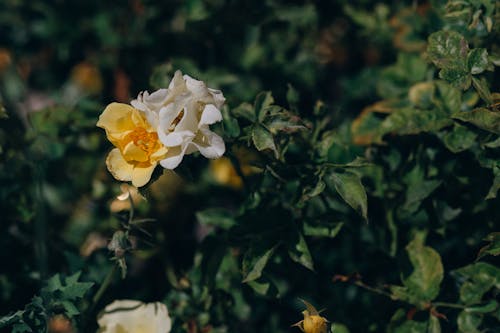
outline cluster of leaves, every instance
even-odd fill
[[[79,282],[81,271],[74,274],[63,279],[57,274],[47,280],[47,285],[41,289],[40,295],[34,296],[30,303],[23,309],[0,319],[0,328],[5,327],[12,326],[12,332],[16,333],[37,332],[47,332],[49,319],[58,314],[63,315],[68,319],[72,319],[80,314],[78,302],[82,300],[87,292],[94,284],[90,282]]]

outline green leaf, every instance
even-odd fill
[[[245,119],[251,122],[252,123],[256,121],[255,112],[254,113],[254,108],[251,104],[247,103],[243,103],[236,107],[237,108],[231,110],[231,114],[236,117]]]
[[[14,314],[4,316],[0,318],[0,328],[5,327],[11,325],[16,322],[22,320],[22,317],[25,312],[25,311],[20,310],[13,313]]]
[[[314,271],[314,267],[312,258],[308,247],[305,239],[300,232],[292,233],[292,234],[288,243],[288,253],[291,259],[296,262],[313,271]]]
[[[24,322],[20,322],[22,323],[17,323],[13,325],[13,329],[11,333],[30,333],[34,332],[29,325],[28,325]]]
[[[305,187],[303,191],[301,200],[304,201],[310,200],[310,199],[319,195],[325,190],[326,186],[325,182],[321,180],[320,180],[315,184],[317,185],[312,186],[314,183]]]
[[[460,289],[460,300],[465,304],[470,305],[475,304],[480,302],[484,294],[494,287],[499,288],[500,290],[500,269],[490,264],[482,262],[478,262],[455,270],[452,273],[458,280],[462,282]]]
[[[467,307],[464,311],[464,312],[469,313],[489,313],[494,311],[499,308],[498,307],[498,302],[494,300],[491,300],[485,304],[476,306]]]
[[[45,288],[46,291],[52,292],[60,290],[62,290],[63,287],[61,282],[59,274],[56,274],[47,280],[47,284]]]
[[[408,94],[408,98],[412,104],[414,106],[421,109],[428,109],[432,104],[432,100],[434,96],[435,92],[435,84],[432,82],[421,82],[414,85],[409,89]]]
[[[425,233],[420,232],[415,235],[413,240],[407,245],[406,249],[411,263],[414,269],[412,273],[407,278],[403,279],[403,283],[404,287],[392,286],[391,291],[396,299],[400,299],[411,303],[420,308],[424,307],[429,302],[433,300],[438,296],[440,289],[440,285],[443,279],[444,273],[440,255],[433,249],[424,245]]]
[[[364,187],[359,176],[354,173],[346,171],[342,173],[332,172],[328,178],[333,184],[336,190],[343,199],[348,204],[362,216],[367,221],[367,195]]]
[[[500,113],[491,111],[485,108],[478,108],[468,112],[461,112],[455,113],[452,117],[459,120],[472,124],[484,130],[492,132],[496,134],[500,134]]]
[[[264,121],[265,117],[266,117],[269,110],[269,107],[274,103],[274,99],[270,91],[266,91],[258,94],[256,97],[254,105],[254,112],[256,116],[258,121],[260,122]]]
[[[490,243],[479,250],[478,258],[479,259],[487,255],[491,255],[496,256],[500,255],[500,232],[494,232],[490,234],[484,239],[484,240]]]
[[[437,106],[440,110],[445,112],[448,114],[452,114],[460,111],[462,103],[462,94],[460,90],[446,82],[447,81],[438,80],[434,82],[436,88],[437,88],[433,97],[433,104]]]
[[[430,315],[427,333],[441,333],[441,328],[439,320],[440,319],[433,315]]]
[[[479,95],[488,105],[492,104],[492,96],[489,88],[488,83],[484,77],[480,78],[480,79],[473,77],[472,80],[473,85]]]
[[[71,318],[80,314],[80,312],[76,306],[70,301],[63,301],[59,303],[63,306],[66,316],[69,318]]]
[[[257,150],[261,151],[269,149],[275,152],[275,156],[279,155],[278,154],[277,149],[272,135],[264,126],[257,124],[253,127],[252,134],[252,139],[255,146]]]
[[[253,262],[244,264],[245,267],[249,267],[250,269],[243,279],[242,283],[247,283],[258,279],[262,276],[262,272],[269,260],[272,256],[277,246],[274,246],[259,256],[250,258],[244,261],[249,261]],[[253,256],[252,254],[248,256]]]
[[[471,84],[472,77],[470,73],[461,69],[451,68],[443,68],[439,73],[440,78],[447,81],[454,86],[461,89],[465,90],[469,88]]]
[[[304,234],[304,235],[308,236],[319,237],[327,237],[332,238],[336,237],[342,228],[344,224],[343,222],[339,222],[332,225],[313,225],[306,223],[305,223],[303,228]]]
[[[203,225],[219,227],[220,228],[226,230],[232,227],[236,223],[231,213],[227,210],[222,208],[210,208],[205,210],[197,212],[196,217],[198,222]]]
[[[412,241],[406,247],[410,260],[414,268],[413,272],[408,278],[403,281],[404,285],[419,298],[424,301],[431,301],[436,298],[439,293],[441,283],[443,279],[444,273],[440,255],[433,248],[424,245],[425,235],[422,233],[418,233]]]
[[[457,320],[458,328],[460,333],[478,333],[482,332],[477,328],[481,325],[482,321],[482,316],[477,314],[469,313],[462,311],[458,316]]]
[[[229,137],[233,138],[237,138],[240,134],[240,128],[237,119],[236,119],[230,115],[229,108],[225,105],[222,109],[223,123],[224,133]]]
[[[472,147],[476,142],[477,134],[470,130],[466,127],[456,123],[451,131],[446,132],[442,138],[442,140],[445,145],[451,152],[456,153],[466,150]]]
[[[393,333],[427,333],[427,323],[425,322],[419,322],[411,320],[408,320],[398,327],[394,329]]]
[[[432,62],[440,69],[444,68],[448,69],[452,68],[466,70],[466,58],[469,50],[467,42],[463,36],[454,31],[439,31],[431,34],[428,39],[428,44],[427,53]]]
[[[279,296],[279,292],[275,284],[269,279],[265,277],[261,277],[260,279],[248,282],[247,285],[251,287],[255,292],[261,295],[274,298]]]
[[[470,86],[471,80],[470,70],[467,66],[467,56],[469,52],[468,44],[464,37],[455,31],[439,31],[429,35],[427,53],[432,62],[441,70],[439,74],[440,78],[445,79],[455,86],[466,89]]]
[[[500,173],[499,173],[495,175],[492,186],[491,186],[485,199],[493,199],[497,197],[497,193],[500,188]]]
[[[488,69],[489,65],[488,53],[486,49],[482,48],[475,48],[470,51],[467,57],[467,65],[470,73],[475,75],[483,72]]]
[[[417,134],[423,132],[431,132],[436,131],[444,127],[452,124],[451,120],[445,112],[437,110],[422,110],[411,108],[402,108],[404,109],[399,109],[389,115],[382,123],[379,130],[382,135],[388,134],[389,133],[402,135]]]
[[[419,165],[417,165],[403,176],[403,182],[406,186],[406,190],[405,201],[401,208],[402,211],[408,214],[412,214],[416,212],[420,206],[421,202],[425,199],[432,193],[441,185],[442,181],[440,180],[430,180],[425,177],[425,170]]]

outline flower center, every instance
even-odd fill
[[[157,133],[153,132],[147,132],[144,128],[140,127],[136,127],[134,130],[125,137],[125,141],[128,142],[133,141],[134,144],[142,150],[148,153],[152,153],[156,150],[158,142],[158,138]]]

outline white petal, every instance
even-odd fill
[[[174,147],[190,141],[195,137],[194,133],[190,131],[175,131],[168,134],[164,137],[159,140],[167,147]]]
[[[171,329],[171,319],[169,316],[168,311],[165,305],[158,302],[145,304],[139,301],[127,300],[117,300],[106,307],[103,313],[99,314],[98,323],[100,328],[99,332],[107,333],[126,332],[140,332],[163,333],[169,333]]]
[[[198,124],[199,122],[198,117],[200,105],[194,100],[190,100],[184,108],[183,110],[184,112],[183,116],[180,120],[176,127],[176,131],[189,131],[196,132],[198,128]]]
[[[208,125],[213,124],[222,120],[222,115],[220,111],[214,105],[210,104],[209,104],[207,105],[206,105],[201,116],[201,118],[198,127],[202,125]]]
[[[209,88],[209,91],[212,96],[213,97],[215,106],[219,109],[222,108],[222,107],[225,102],[225,98],[220,90],[213,89]]]
[[[135,108],[141,111],[145,111],[147,108],[147,107],[141,100],[137,99],[131,101],[131,105]]]
[[[161,166],[167,169],[174,169],[181,163],[184,156],[188,147],[189,143],[181,147],[182,146],[170,148],[165,159],[161,160],[160,163]]]
[[[179,70],[177,70],[174,75],[174,76],[171,81],[168,88],[169,90],[175,88],[173,87],[179,86],[184,84],[184,80],[182,76],[182,72]]]
[[[220,157],[224,154],[225,150],[225,144],[223,140],[220,136],[213,132],[208,129],[207,127],[201,129],[195,139],[193,139],[192,144],[196,146],[202,155],[206,157],[211,159]]]
[[[158,90],[154,92],[150,95],[144,98],[145,102],[149,104],[156,105],[161,105],[164,101],[166,98],[168,94],[168,89],[158,89]]]

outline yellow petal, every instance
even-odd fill
[[[121,133],[127,131],[133,130],[135,126],[132,120],[132,115],[138,111],[131,106],[126,104],[120,103],[112,103],[108,105],[100,116],[98,121],[97,126],[105,129],[107,133]]]
[[[320,316],[316,315],[310,315],[312,316],[307,316],[305,317],[303,322],[304,332],[307,333],[326,333],[327,331],[327,323],[326,319]]]
[[[164,158],[168,151],[168,148],[161,145],[161,146],[157,151],[153,152],[150,156],[151,161],[158,161]]]
[[[123,152],[123,157],[128,161],[133,161],[144,162],[149,160],[148,154],[143,150],[134,144],[134,142],[130,142],[124,147]]]
[[[110,172],[117,180],[126,181],[132,181],[133,165],[128,163],[123,157],[119,149],[115,148],[109,153],[106,162],[107,167]]]
[[[132,184],[137,187],[139,187],[143,186],[148,183],[156,166],[156,164],[152,164],[151,166],[145,167],[137,167],[137,166],[133,169],[132,178]]]

